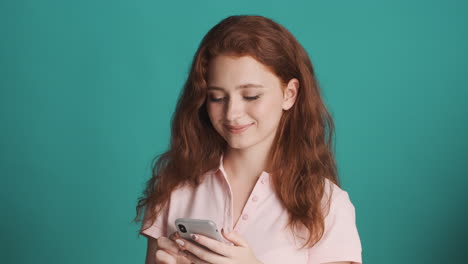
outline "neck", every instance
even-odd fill
[[[223,157],[223,165],[226,172],[229,178],[233,180],[249,181],[255,182],[261,174],[264,171],[268,172],[268,156],[271,144],[266,144],[264,145],[259,145],[253,146],[249,148],[243,149],[234,149],[228,147]]]

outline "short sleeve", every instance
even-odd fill
[[[348,192],[340,190],[336,198],[332,199],[330,205],[330,210],[328,214],[325,218],[325,228],[323,236],[319,242],[308,250],[309,259],[308,264],[317,264],[330,262],[349,261],[355,263],[362,263],[362,250],[359,236],[356,225],[355,209],[349,198]]]
[[[143,222],[140,230],[139,233],[147,237],[159,238],[161,236],[165,236],[167,232],[166,233],[167,227],[166,225],[167,221],[167,210],[164,209],[156,218],[154,222],[155,223],[151,223],[150,219],[148,219],[148,215],[147,213],[149,209],[150,208],[146,208]]]

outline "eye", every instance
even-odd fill
[[[211,102],[220,103],[225,101],[228,100],[227,97],[217,97],[213,95],[210,95],[208,98],[209,101]],[[248,101],[253,101],[258,99],[259,97],[260,99],[260,95],[256,95],[258,96],[244,96],[243,98]]]
[[[256,95],[258,96],[245,97],[243,98],[249,101],[257,100],[260,96],[261,95]]]
[[[212,102],[221,102],[225,100],[225,97],[221,97],[209,96],[209,101]]]

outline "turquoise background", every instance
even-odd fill
[[[0,259],[2,263],[144,263],[147,239],[137,236],[138,225],[132,223],[137,199],[150,175],[151,159],[168,146],[170,119],[193,55],[203,35],[221,19],[234,14],[258,14],[272,18],[290,30],[309,52],[330,111],[336,122],[336,154],[343,188],[348,191],[357,213],[357,223],[363,246],[364,263],[460,263],[467,258],[467,212],[468,88],[468,1],[222,1],[96,1],[0,1],[0,120],[1,218]]]

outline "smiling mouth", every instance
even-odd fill
[[[248,129],[249,127],[253,125],[253,123],[251,124],[240,126],[233,126],[225,125],[225,126],[229,132],[236,134],[241,133]]]

